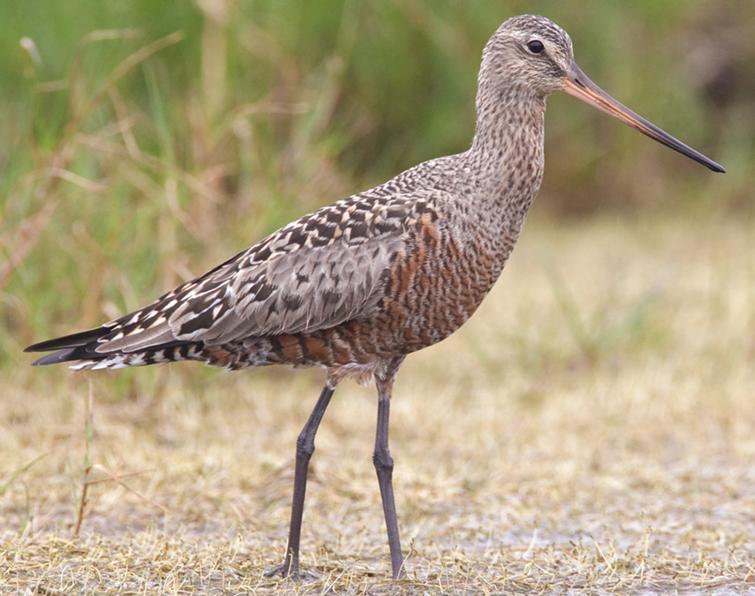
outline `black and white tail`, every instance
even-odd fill
[[[54,352],[33,362],[36,366],[73,362],[71,368],[75,370],[117,368],[146,365],[185,360],[206,360],[203,354],[203,344],[197,342],[173,341],[130,351],[127,347],[113,351],[107,349],[108,337],[113,337],[114,327],[103,326],[98,328],[45,341],[26,347],[25,352]]]

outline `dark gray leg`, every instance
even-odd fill
[[[329,380],[323,389],[315,407],[297,439],[294,485],[288,543],[284,562],[265,574],[268,578],[277,575],[298,579],[300,575],[299,568],[299,555],[300,539],[305,497],[308,467],[309,461],[315,449],[314,441],[319,425],[335,389],[335,385]]]
[[[376,382],[378,390],[378,412],[375,447],[373,459],[377,474],[381,496],[390,550],[393,578],[397,579],[403,575],[403,556],[401,550],[396,509],[392,481],[393,461],[389,449],[389,422],[390,402],[394,377],[404,357],[393,361],[389,367],[385,375],[376,376]]]

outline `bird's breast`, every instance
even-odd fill
[[[367,325],[383,340],[376,339],[375,345],[383,345],[386,353],[391,350],[407,353],[418,350],[443,340],[459,328],[473,314],[496,281],[513,246],[513,240],[497,237],[493,231],[480,226],[471,234],[456,222],[450,222],[441,217],[434,221],[429,216],[418,220],[416,236],[406,250],[396,255],[389,270],[385,296],[380,306],[380,314]]]

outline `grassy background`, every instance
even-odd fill
[[[611,93],[725,164],[730,173],[716,177],[568,97],[553,97],[548,122],[548,168],[537,212],[564,219],[602,210],[631,211],[753,214],[749,171],[755,152],[755,48],[750,33],[755,22],[753,3],[733,3],[722,11],[707,2],[661,3],[650,0],[627,3],[584,2],[577,8],[558,2],[386,2],[330,1],[302,4],[276,1],[175,3],[78,1],[75,11],[64,1],[4,2],[0,9],[5,34],[0,41],[0,132],[4,140],[0,154],[0,282],[4,305],[0,328],[0,362],[14,361],[19,348],[40,337],[99,322],[206,268],[305,211],[378,182],[423,159],[464,149],[471,137],[475,78],[482,44],[504,16],[528,10],[547,13],[571,31],[582,67]]]
[[[0,496],[5,544],[0,580],[35,585],[45,573],[104,572],[104,560],[117,561],[105,587],[127,579],[130,553],[144,561],[162,547],[165,564],[128,581],[174,591],[202,583],[190,570],[192,559],[215,585],[249,587],[282,550],[293,440],[317,392],[317,374],[271,370],[235,375],[193,365],[86,376],[59,369],[32,370],[22,348],[33,341],[96,325],[199,273],[296,216],[382,180],[421,160],[464,149],[472,136],[475,77],[482,45],[504,17],[526,11],[547,14],[571,32],[579,64],[611,94],[728,167],[719,177],[570,99],[556,96],[549,102],[546,178],[531,221],[502,284],[463,334],[408,361],[398,386],[395,443],[401,523],[417,544],[415,579],[430,589],[447,584],[493,590],[549,586],[670,586],[678,576],[700,587],[752,583],[752,507],[753,413],[755,342],[755,230],[751,173],[755,152],[755,4],[748,2],[604,2],[411,0],[294,2],[205,0],[172,2],[0,2],[0,247],[0,421],[11,431],[0,436]],[[324,461],[307,522],[309,561],[342,587],[362,589],[385,569],[382,529],[368,456],[372,401],[349,398],[362,390],[343,388],[344,409],[326,421],[318,457]],[[79,542],[70,542],[84,479],[95,479]],[[97,415],[88,425],[82,403],[91,380]],[[448,458],[439,471],[428,465],[430,449]],[[464,418],[446,440],[438,429]]]

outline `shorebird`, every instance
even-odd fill
[[[346,376],[375,381],[378,395],[377,429],[373,459],[379,483],[394,579],[403,575],[403,562],[392,483],[393,461],[389,449],[389,409],[394,380],[406,355],[446,339],[472,315],[497,279],[516,241],[543,176],[545,98],[554,91],[564,91],[615,117],[657,141],[720,173],[725,169],[622,105],[595,85],[575,63],[569,34],[546,17],[527,15],[509,18],[496,30],[483,49],[476,100],[476,130],[468,151],[424,162],[371,189],[328,205],[287,225],[203,275],[185,283],[141,309],[94,329],[31,345],[26,351],[55,351],[33,363],[39,365],[73,362],[73,369],[106,369],[190,360],[233,369],[279,364],[323,367],[327,381],[296,443],[295,475],[288,543],[282,564],[268,574],[300,578],[299,547],[308,468],[316,433],[337,384]]]

